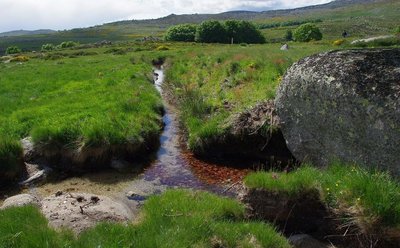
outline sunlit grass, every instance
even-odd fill
[[[251,188],[260,188],[284,194],[293,195],[297,195],[312,190],[319,191],[321,200],[333,209],[337,210],[342,213],[352,216],[358,219],[360,223],[371,225],[379,225],[400,227],[400,184],[387,173],[378,171],[367,170],[356,166],[346,165],[336,163],[325,170],[321,170],[308,166],[304,166],[290,173],[268,172],[258,172],[250,175],[245,178],[245,184]]]
[[[0,64],[0,107],[0,143],[4,144],[8,140],[12,140],[13,144],[23,137],[31,136],[37,146],[69,150],[102,147],[107,148],[115,146],[139,146],[144,144],[149,137],[157,137],[161,130],[162,101],[160,96],[150,81],[148,76],[152,70],[151,64],[140,57],[145,55],[131,52],[125,55],[104,54],[100,48],[95,53],[89,49],[85,56],[79,56],[75,58],[62,57],[54,60],[48,60],[36,58],[22,64],[18,63]],[[16,154],[20,148],[14,144],[12,154]],[[134,65],[130,60],[134,56],[138,56]],[[64,54],[75,54],[75,51],[63,51]]]
[[[167,77],[166,88],[171,92],[177,103],[182,122],[188,133],[188,140],[189,148],[196,152],[210,148],[211,140],[222,139],[231,126],[232,117],[236,114],[255,105],[259,102],[274,98],[282,76],[290,65],[302,57],[333,48],[331,44],[317,43],[319,44],[294,44],[289,51],[280,51],[280,44],[254,45],[249,46],[231,45],[193,45],[192,49],[172,59],[167,70]]]
[[[193,192],[182,190],[171,190],[162,195],[151,197],[144,206],[140,223],[126,225],[106,223],[100,225],[83,233],[76,238],[72,237],[68,231],[64,231],[57,233],[49,228],[46,221],[34,207],[16,208],[0,211],[1,220],[0,225],[0,247],[110,247],[172,247],[176,248],[197,247],[267,247],[286,248],[290,247],[287,240],[270,225],[265,223],[245,221],[244,216],[244,206],[238,202],[227,198],[221,198],[206,192]]]

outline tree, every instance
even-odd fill
[[[246,21],[229,20],[224,23],[224,24],[226,31],[227,38],[229,42],[233,39],[234,44],[235,43],[265,43],[265,38],[253,23]]]
[[[227,43],[230,41],[227,37],[226,31],[224,27],[219,21],[209,20],[210,21],[205,21],[200,24],[197,29],[196,34],[195,40],[198,42],[211,43]]]
[[[6,54],[14,54],[21,53],[21,49],[16,46],[11,46],[6,49]]]
[[[284,39],[287,41],[292,41],[293,39],[293,34],[291,30],[287,30],[285,34]]]
[[[298,28],[296,28],[293,33],[293,34],[295,41],[306,42],[310,41],[311,40],[321,40],[322,38],[322,34],[319,29],[315,24],[308,23],[300,25]]]
[[[55,49],[55,46],[52,44],[49,43],[47,44],[42,45],[41,51],[51,51]]]
[[[165,40],[168,41],[176,41],[191,42],[195,41],[195,40],[197,25],[191,24],[180,24],[182,25],[178,25],[170,27],[167,31],[165,36]]]

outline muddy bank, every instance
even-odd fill
[[[163,124],[160,121],[160,132],[148,135],[140,142],[131,143],[127,141],[125,144],[121,144],[115,145],[111,144],[98,147],[85,147],[73,149],[61,144],[39,144],[31,142],[29,137],[21,141],[24,149],[24,160],[25,162],[42,164],[55,169],[65,172],[81,172],[109,168],[111,167],[112,161],[116,159],[130,162],[137,161],[147,161],[152,158],[160,145],[159,138]],[[160,110],[160,116],[163,111]]]

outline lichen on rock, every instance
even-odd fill
[[[347,50],[327,52],[305,58],[294,64],[287,72],[278,91],[275,103],[278,115],[281,121],[281,128],[287,143],[288,147],[296,158],[301,161],[308,161],[320,166],[328,165],[332,160],[338,160],[345,163],[355,163],[366,167],[384,169],[395,175],[400,176],[400,165],[398,161],[400,149],[400,49],[370,49],[368,50]]]

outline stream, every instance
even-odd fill
[[[237,194],[238,183],[249,170],[225,167],[219,165],[198,160],[188,151],[184,147],[181,141],[177,116],[173,108],[164,100],[165,113],[163,117],[163,121],[165,126],[160,139],[160,147],[157,153],[157,159],[144,172],[131,182],[129,186],[124,191],[128,193],[124,197],[120,195],[119,198],[134,210],[149,196],[154,194],[158,194],[169,188],[187,188],[199,190],[204,190],[221,195],[233,196]],[[164,72],[162,68],[154,69],[154,80],[156,89],[163,95],[162,86],[164,79]]]

